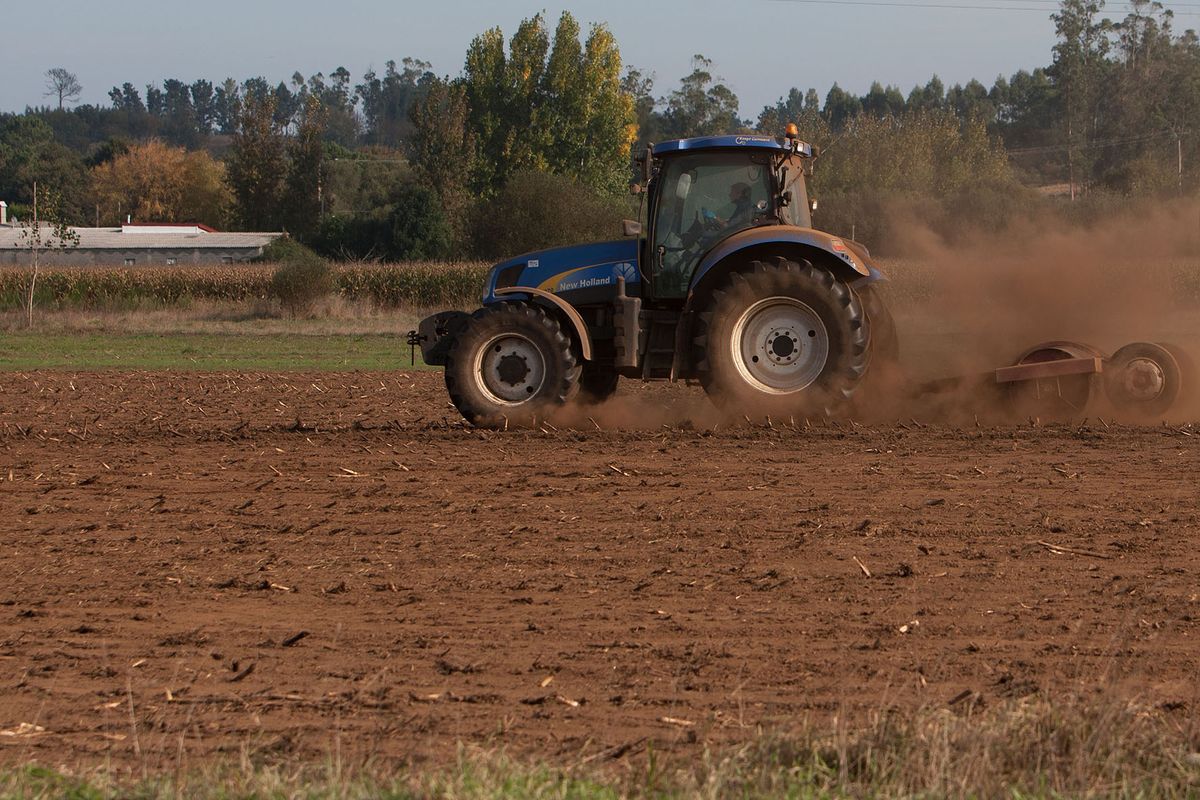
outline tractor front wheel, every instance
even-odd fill
[[[828,272],[808,264],[778,259],[773,263],[753,262],[751,272],[733,272],[725,286],[714,292],[710,309],[700,315],[697,339],[699,377],[706,391],[718,403],[750,415],[783,417],[830,412],[844,404],[862,378],[868,366],[870,338],[868,317],[860,300],[851,288]]]
[[[476,312],[459,335],[448,355],[444,380],[452,401],[466,420],[479,427],[501,427],[530,424],[564,403],[575,392],[579,374],[570,340],[563,332],[557,320],[538,307],[518,302],[491,305]]]

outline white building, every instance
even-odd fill
[[[220,232],[201,224],[147,223],[131,223],[115,228],[71,228],[79,237],[79,245],[68,249],[46,248],[41,251],[38,262],[45,265],[74,266],[142,266],[234,263],[247,261],[261,256],[265,247],[285,234],[277,232]],[[28,264],[31,256],[21,235],[21,227],[7,219],[7,205],[0,200],[0,264]]]

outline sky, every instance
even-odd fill
[[[36,3],[10,3],[0,14],[0,111],[15,111],[46,102],[44,71],[61,66],[76,74],[84,88],[81,102],[108,104],[108,90],[127,81],[139,87],[168,78],[221,80],[262,75],[275,84],[298,70],[306,75],[345,66],[357,81],[367,69],[409,56],[429,61],[438,74],[458,75],[471,38],[496,25],[509,37],[522,19],[545,10],[552,26],[563,10],[570,10],[583,26],[605,22],[615,35],[625,63],[656,75],[655,95],[666,95],[691,68],[692,55],[703,54],[714,62],[713,70],[740,98],[742,115],[751,119],[794,87],[816,87],[822,98],[835,81],[847,90],[864,94],[874,80],[898,85],[906,93],[936,73],[947,86],[977,78],[989,87],[996,77],[1051,63],[1053,0],[886,0],[904,6],[843,4],[847,0],[808,2],[797,0],[614,0],[553,4],[532,0],[447,0],[417,3],[410,0],[240,0],[212,0],[192,6],[169,0],[126,0],[119,4],[58,0],[51,15]],[[916,3],[997,6],[1002,10],[916,7]]]

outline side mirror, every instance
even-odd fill
[[[626,219],[622,221],[623,235],[626,237],[639,237],[642,233],[642,226],[640,222]]]

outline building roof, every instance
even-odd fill
[[[212,248],[251,248],[264,247],[285,234],[274,232],[219,232],[202,225],[155,225],[135,224],[114,228],[71,228],[79,237],[78,250],[147,250]],[[20,226],[0,226],[0,250],[24,247]],[[49,231],[49,226],[43,226],[44,238]]]

